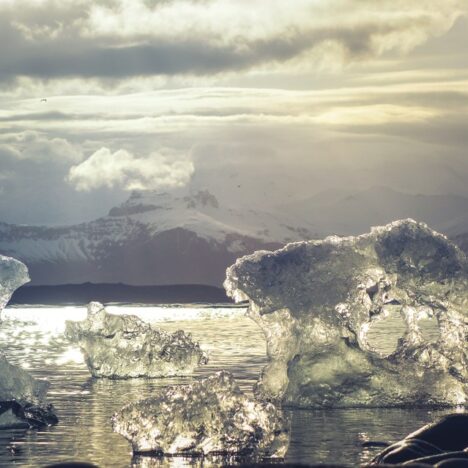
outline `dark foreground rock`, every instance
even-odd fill
[[[148,453],[156,455],[204,456],[209,455],[238,455],[271,458],[284,457],[289,443],[289,425],[280,411],[272,403],[256,401],[244,394],[239,388],[231,374],[223,371],[201,381],[185,386],[174,386],[161,389],[155,397],[127,405],[113,416],[113,429],[131,442],[135,454]]]
[[[468,466],[468,414],[453,414],[443,418],[439,421],[435,423],[427,425],[416,431],[410,434],[404,439],[388,447],[379,454],[373,461],[374,464],[400,465],[401,464],[418,463],[430,466]],[[449,460],[458,460],[458,465],[449,465]]]
[[[0,429],[19,428],[39,428],[54,425],[59,422],[52,405],[47,405],[39,406],[28,403],[22,404],[15,401],[7,401],[3,402],[0,402]]]
[[[468,401],[468,263],[464,254],[444,236],[413,220],[403,220],[372,229],[371,233],[355,237],[329,237],[324,240],[294,243],[274,252],[261,251],[240,259],[228,270],[225,285],[228,294],[237,301],[249,300],[249,314],[265,332],[269,360],[257,387],[258,396],[298,407],[365,407],[452,406],[465,405]],[[406,332],[393,353],[387,356],[381,355],[368,342],[368,333],[372,324],[395,312],[401,315],[406,325]],[[431,342],[421,332],[419,321],[425,318],[435,318],[440,336]]]
[[[198,343],[193,342],[190,335],[180,330],[174,333],[168,333],[154,328],[137,317],[132,315],[118,315],[108,314],[102,304],[92,301],[88,306],[88,314],[86,320],[79,322],[67,321],[65,334],[73,342],[79,345],[84,355],[88,368],[93,376],[118,379],[123,378],[148,377],[153,378],[191,374],[197,366],[208,363],[207,356],[201,349]]]

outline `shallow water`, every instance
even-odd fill
[[[221,369],[229,370],[234,374],[243,390],[249,392],[266,361],[264,336],[254,323],[244,316],[245,310],[237,307],[207,306],[180,307],[174,306],[159,307],[114,305],[107,308],[111,313],[132,313],[169,331],[180,329],[190,332],[210,354],[210,363],[198,370],[194,377],[181,377],[168,379],[111,381],[91,378],[79,350],[67,343],[63,335],[65,320],[83,320],[87,314],[84,307],[23,307],[7,308],[2,315],[3,321],[0,328],[0,349],[11,362],[26,368],[37,378],[44,378],[50,381],[49,399],[54,405],[60,420],[57,426],[41,431],[0,431],[0,466],[14,466],[35,467],[62,461],[78,460],[91,462],[103,467],[151,466],[211,466],[193,460],[177,459],[132,459],[130,446],[124,438],[112,432],[110,421],[112,414],[126,403],[151,396],[155,388],[176,383],[186,383]],[[286,461],[304,463],[339,463],[354,466],[368,462],[380,449],[362,447],[363,442],[370,440],[394,442],[424,424],[437,418],[446,411],[381,409],[289,411],[292,422],[292,438]],[[390,353],[405,328],[398,317],[392,317],[384,323],[380,323],[372,330],[371,343],[383,353]],[[435,335],[434,324],[427,323],[425,329],[428,336]]]

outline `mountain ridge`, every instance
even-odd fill
[[[322,238],[328,235],[353,235],[369,231],[370,226],[384,224],[394,220],[409,217],[425,222],[431,227],[456,239],[468,231],[468,199],[452,195],[416,195],[399,192],[384,186],[354,192],[343,189],[319,193],[308,199],[286,203],[279,207],[264,209],[252,206],[228,206],[209,190],[164,192],[133,192],[127,201],[111,209],[107,215],[93,221],[69,226],[36,226],[0,224],[0,253],[20,259],[29,267],[33,285],[47,285],[69,283],[123,283],[136,286],[147,284],[167,285],[172,284],[202,284],[220,287],[224,279],[225,269],[239,257],[257,250],[273,250],[289,242]]]
[[[232,304],[232,300],[226,296],[224,289],[205,285],[169,285],[165,286],[151,285],[134,286],[121,283],[114,284],[106,283],[105,284],[88,283],[79,284],[67,284],[43,286],[32,286],[26,285],[16,290],[9,302],[10,305],[31,305],[38,304],[45,305],[86,304],[92,301],[97,301],[105,304],[114,302],[125,303],[154,304],[174,304],[215,303]]]

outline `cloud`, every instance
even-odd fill
[[[23,161],[30,165],[43,165],[49,163],[56,165],[67,165],[82,160],[82,154],[80,150],[66,139],[57,137],[51,138],[34,131],[24,131],[5,139],[5,143],[0,145],[0,152],[4,163],[18,161]]]
[[[83,157],[83,148],[69,139],[29,130],[17,133],[8,133],[1,135],[0,150],[0,222],[41,224],[46,223],[61,224],[92,219],[105,214],[105,206],[112,206],[124,198],[124,194],[120,195],[115,191],[109,194],[100,192],[86,193],[77,192],[64,180],[71,166],[79,163]],[[100,201],[96,204],[96,196]]]
[[[59,6],[56,2],[48,1],[26,5],[23,12],[7,8],[0,12],[0,78],[6,81],[25,76],[42,79],[72,77],[112,79],[146,76],[213,75],[225,72],[240,72],[274,63],[299,62],[306,66],[314,60],[330,64],[378,56],[388,51],[407,52],[430,37],[447,31],[461,13],[461,2],[457,0],[435,1],[409,1],[395,9],[394,2],[380,0],[377,7],[369,1],[332,0],[324,3],[296,0],[293,7],[284,0],[252,0],[248,7],[236,0],[140,2],[133,1],[81,2],[80,8]]]
[[[89,191],[103,187],[112,188],[117,186],[127,190],[143,190],[178,187],[187,184],[194,170],[192,162],[186,158],[182,158],[162,153],[153,153],[149,156],[144,158],[138,158],[127,151],[122,149],[112,153],[110,149],[103,147],[94,153],[87,159],[78,165],[71,167],[67,179],[78,191]]]
[[[466,47],[468,19],[459,17],[467,8],[466,0],[253,0],[26,0],[0,0],[0,220],[31,223],[77,222],[100,216],[125,199],[132,188],[155,189],[185,184],[198,190],[210,189],[227,206],[241,201],[248,209],[336,187],[362,188],[377,183],[410,192],[467,193],[466,118],[468,76]],[[155,143],[174,150],[154,154]]]

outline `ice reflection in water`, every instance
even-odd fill
[[[151,396],[157,387],[178,383],[190,383],[191,377],[150,380],[143,379],[119,381],[91,379],[78,349],[68,344],[63,335],[65,319],[81,320],[87,315],[84,307],[62,307],[58,308],[10,308],[5,310],[0,328],[0,348],[12,362],[28,368],[35,377],[48,379],[51,383],[49,398],[56,408],[60,421],[58,426],[43,431],[0,431],[0,466],[24,466],[35,467],[50,463],[69,460],[89,461],[103,467],[126,467],[132,465],[131,448],[124,438],[112,432],[109,421],[112,413],[128,402]],[[394,441],[441,414],[433,410],[354,410],[292,411],[292,441],[286,460],[304,463],[334,462],[355,465],[368,461],[379,449],[362,449],[362,443],[368,440]],[[238,308],[200,307],[133,307],[117,306],[107,308],[111,313],[133,313],[170,331],[182,329],[190,332],[210,354],[210,363],[197,371],[195,378],[223,369],[233,372],[243,389],[249,392],[265,362],[265,343],[261,332],[251,320],[243,316],[244,310]],[[390,317],[383,327],[381,323],[372,332],[372,342],[383,352],[390,352],[403,330],[397,317]],[[200,461],[189,459],[158,459],[144,457],[133,460],[133,465],[140,467],[169,467],[202,466]],[[219,461],[202,463],[204,467],[220,466]]]

